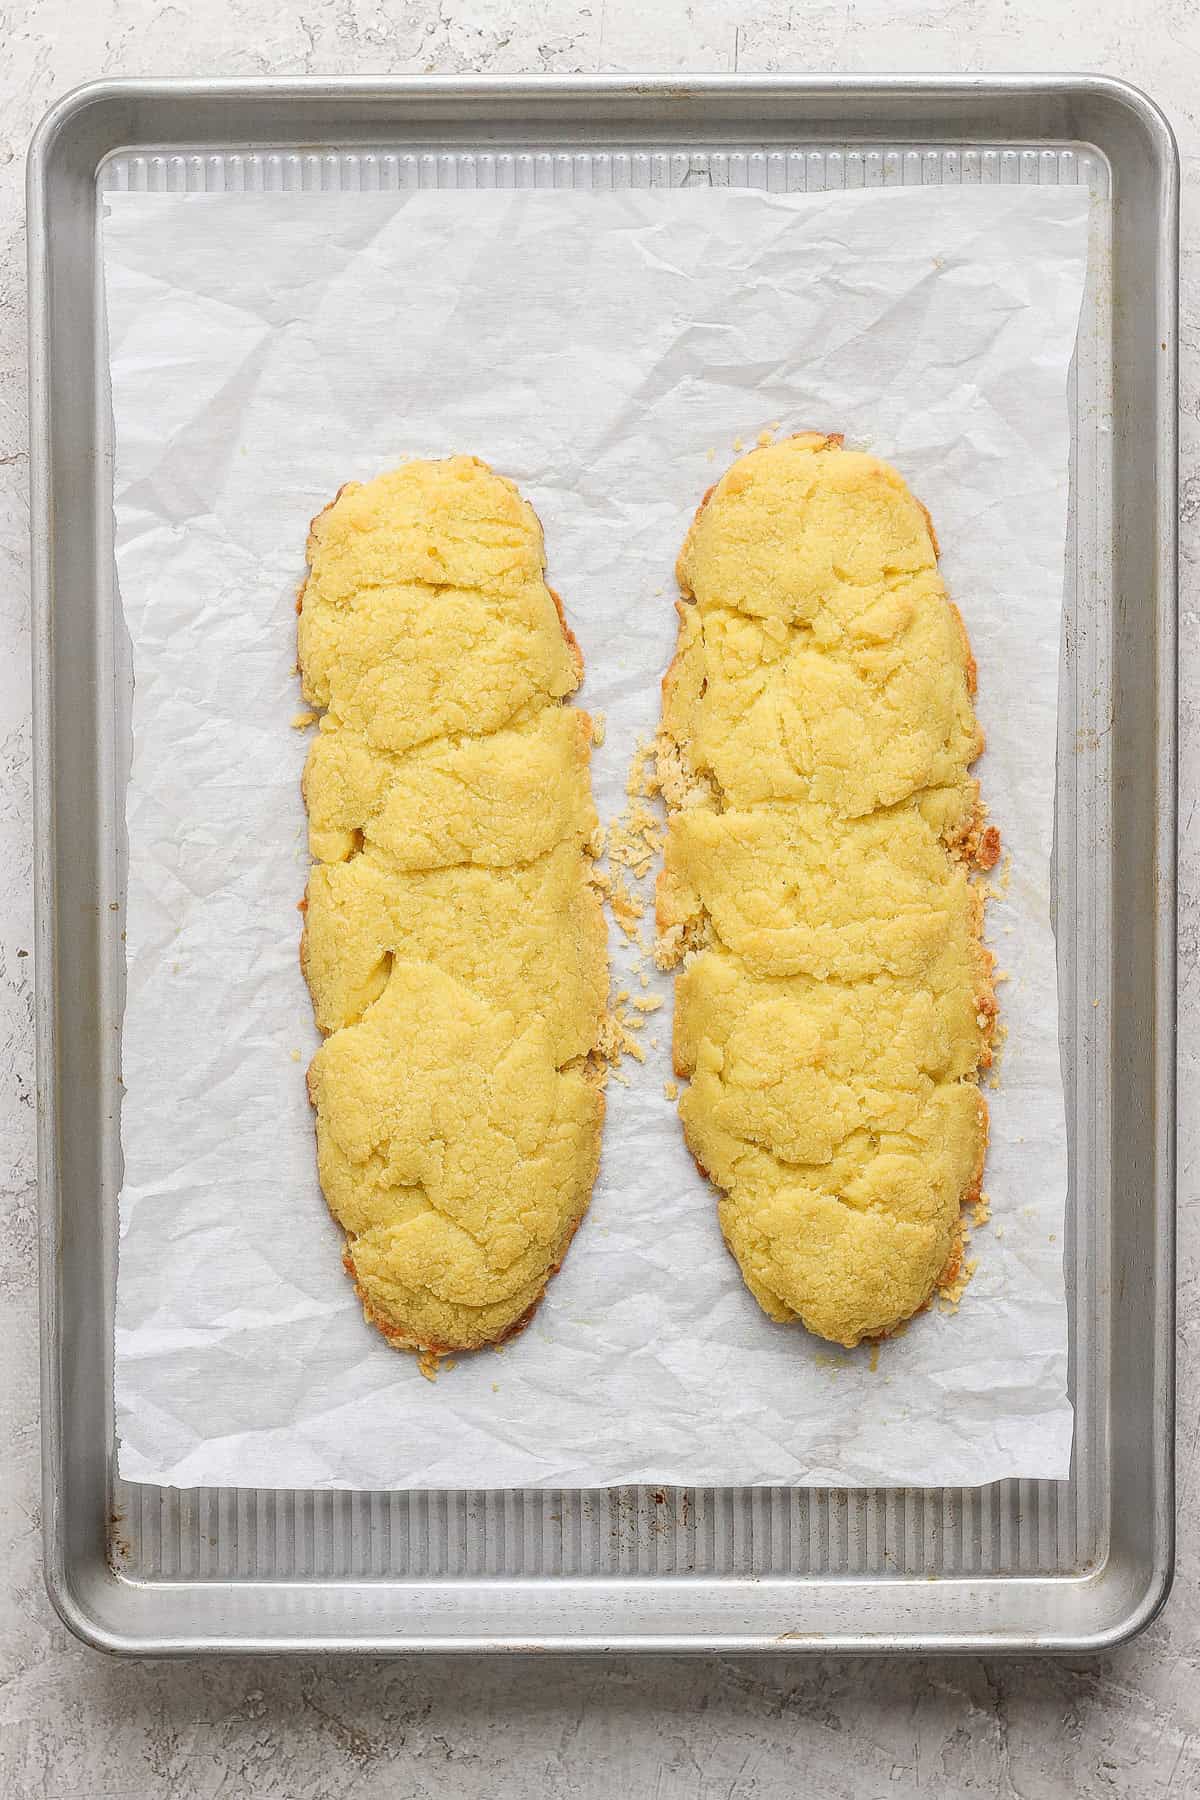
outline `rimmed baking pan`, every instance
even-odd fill
[[[746,78],[99,83],[68,96],[42,121],[29,160],[37,850],[38,1045],[47,1579],[60,1614],[85,1639],[115,1651],[600,1649],[1087,1650],[1117,1643],[1149,1621],[1168,1590],[1172,1556],[1175,761],[1177,156],[1169,128],[1152,103],[1126,85],[1096,77]],[[591,184],[600,170],[639,185],[890,186],[944,182],[1086,182],[1095,198],[1096,235],[1073,380],[1072,484],[1058,762],[1056,912],[1071,1161],[1068,1266],[1076,1443],[1069,1482],[1002,1482],[985,1489],[354,1493],[152,1489],[116,1478],[112,1390],[119,1088],[122,693],[113,562],[111,439],[97,222],[103,192],[120,187],[219,193],[258,188]]]

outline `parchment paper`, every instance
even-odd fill
[[[120,1469],[125,1478],[175,1485],[492,1486],[634,1483],[979,1483],[1003,1476],[1065,1477],[1071,1440],[1062,1255],[1066,1159],[1049,878],[1068,458],[1066,387],[1085,271],[1088,203],[1083,189],[993,188],[789,196],[723,191],[107,197],[105,254],[115,426],[118,571],[134,656],[120,1260],[115,1350]],[[590,1214],[532,1327],[502,1353],[465,1358],[432,1385],[363,1324],[317,1184],[303,1070],[317,1042],[295,952],[306,867],[293,612],[308,520],[347,478],[366,478],[408,456],[474,451],[517,480],[544,520],[551,570],[588,663],[582,702],[608,716],[594,778],[602,818],[620,809],[634,739],[652,732],[674,633],[672,562],[697,499],[739,448],[771,427],[836,429],[895,462],[931,510],[980,666],[984,790],[1013,861],[1008,896],[989,912],[1007,1031],[986,1179],[995,1217],[972,1241],[979,1268],[956,1316],[928,1313],[871,1359],[769,1323],[743,1287],[667,1099],[669,1004],[651,1025],[659,1044],[610,1091],[603,1166]],[[614,986],[629,985],[627,949],[615,940]]]

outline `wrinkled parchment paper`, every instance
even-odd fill
[[[979,1483],[1003,1476],[1065,1477],[1071,1441],[1062,1253],[1066,1158],[1048,891],[1068,456],[1066,386],[1084,278],[1088,203],[1083,189],[998,188],[785,196],[726,191],[107,197],[104,233],[114,412],[119,581],[134,659],[120,1258],[115,1363],[121,1474],[177,1486],[584,1486],[617,1483]],[[659,679],[675,640],[673,560],[698,497],[742,445],[770,427],[835,429],[896,463],[931,510],[980,666],[984,790],[1013,861],[1007,896],[989,909],[1007,1029],[986,1179],[995,1217],[972,1241],[979,1268],[956,1316],[929,1313],[872,1359],[769,1323],[744,1289],[667,1099],[669,1004],[648,1025],[647,1063],[611,1085],[602,1172],[590,1213],[530,1330],[503,1351],[464,1359],[432,1385],[363,1323],[316,1180],[304,1068],[317,1042],[295,952],[306,866],[293,614],[308,520],[347,478],[366,478],[408,456],[473,451],[516,479],[544,521],[551,571],[587,660],[582,703],[608,716],[594,778],[602,818],[621,809],[630,751],[656,725]],[[615,939],[614,986],[631,986],[629,951]]]

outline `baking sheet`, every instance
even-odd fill
[[[135,659],[121,1228],[116,1375],[121,1474],[178,1485],[582,1486],[624,1482],[960,1483],[1066,1474],[1070,1443],[1061,1247],[1066,1170],[1048,885],[1067,460],[1066,376],[1082,287],[1088,202],[1083,190],[994,189],[797,197],[739,193],[213,197],[108,195],[105,244],[115,419],[118,570]],[[833,428],[895,460],[933,512],[982,671],[985,790],[1014,861],[1007,897],[991,909],[1009,1031],[986,1180],[997,1222],[975,1239],[981,1266],[957,1317],[927,1316],[872,1360],[770,1325],[743,1290],[665,1097],[668,1025],[629,1088],[611,1087],[604,1165],[589,1218],[533,1327],[502,1354],[465,1359],[432,1388],[362,1325],[316,1185],[302,1067],[316,1042],[294,952],[305,865],[292,607],[307,519],[341,483],[411,455],[472,448],[517,479],[544,519],[552,571],[589,664],[583,701],[609,716],[595,780],[602,815],[617,810],[634,736],[654,728],[658,680],[673,643],[671,563],[695,501],[736,447],[774,424]]]

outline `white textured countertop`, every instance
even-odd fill
[[[642,1796],[704,1800],[820,1794],[836,1800],[999,1794],[1037,1800],[1109,1794],[1154,1800],[1200,1794],[1200,1596],[1197,1584],[1197,1377],[1200,1370],[1200,1230],[1196,1162],[1200,854],[1190,828],[1200,791],[1196,569],[1200,554],[1200,271],[1193,246],[1199,218],[1200,1],[1044,0],[770,0],[591,0],[232,0],[185,8],[155,0],[0,0],[0,776],[0,1041],[0,1797],[152,1800],[436,1796]],[[1182,641],[1179,1553],[1175,1590],[1161,1619],[1128,1650],[1083,1662],[527,1659],[321,1663],[314,1660],[115,1664],[79,1646],[53,1616],[41,1588],[32,1047],[23,162],[30,131],[50,101],[77,82],[100,76],[731,69],[803,71],[1090,70],[1119,75],[1147,89],[1165,108],[1179,136],[1184,169],[1182,329]]]

